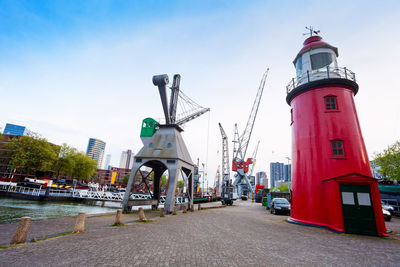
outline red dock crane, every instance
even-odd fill
[[[243,133],[239,136],[237,124],[235,124],[234,144],[232,166],[232,171],[236,171],[234,184],[237,188],[238,194],[240,198],[242,194],[240,186],[236,186],[244,180],[252,194],[254,192],[254,188],[250,183],[247,174],[249,170],[249,165],[253,163],[253,159],[248,157],[246,161],[245,159],[247,150],[251,136],[256,117],[263,92],[265,85],[266,79],[269,71],[269,67],[264,74],[260,83],[255,100],[253,104],[252,108],[247,124]]]

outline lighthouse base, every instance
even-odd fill
[[[327,225],[314,223],[312,222],[301,220],[295,219],[291,217],[290,217],[286,220],[290,223],[291,223],[304,226],[320,228],[323,228],[330,231],[338,234],[342,234],[345,233],[344,229],[340,229],[332,227]],[[384,237],[388,237],[390,235],[386,234],[382,234],[378,236]]]
[[[287,220],[290,224],[291,223],[299,225],[312,227],[323,228],[332,231],[332,232],[340,234],[344,233],[345,232],[341,229],[336,229],[331,227],[327,225],[312,223],[307,221],[294,219],[294,218],[289,217]]]

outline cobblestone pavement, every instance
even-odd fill
[[[210,209],[169,216],[162,218],[155,218],[151,223],[134,223],[120,227],[99,227],[81,234],[76,234],[54,238],[0,250],[0,266],[24,266],[29,265],[50,266],[93,266],[97,265],[118,266],[264,266],[277,265],[281,266],[296,265],[311,266],[332,265],[379,266],[398,266],[400,261],[400,241],[375,237],[337,234],[324,229],[289,224],[285,220],[288,216],[273,216],[257,203],[237,201],[234,206],[220,209]],[[388,225],[393,231],[392,236],[400,236],[400,219],[394,217]]]
[[[76,216],[72,216],[70,217],[66,217],[54,219],[43,220],[35,221],[31,221],[27,240],[30,240],[34,238],[38,239],[62,233],[73,232],[76,220]],[[116,212],[100,215],[102,214],[92,215],[87,215],[85,222],[85,229],[89,230],[93,230],[102,227],[106,227],[114,224]],[[17,227],[18,223],[5,223],[0,225],[0,245],[8,244],[10,242],[13,235]],[[132,222],[139,219],[139,217],[137,212],[127,214],[123,214],[122,219],[123,223]],[[150,219],[154,218],[159,216],[159,211],[146,211],[146,216]]]

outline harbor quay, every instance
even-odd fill
[[[161,218],[158,211],[145,211],[148,222],[138,222],[138,213],[124,214],[122,219],[124,226],[112,227],[115,214],[91,216],[86,218],[85,232],[60,236],[58,234],[72,231],[75,217],[68,217],[32,222],[29,231],[28,241],[33,238],[37,238],[38,242],[30,242],[0,249],[0,266],[93,266],[97,265],[118,266],[269,266],[273,265],[284,266],[294,265],[307,266],[335,265],[348,266],[398,266],[400,255],[398,251],[400,247],[400,219],[395,217],[390,222],[386,222],[386,227],[391,230],[389,238],[344,234],[340,234],[321,228],[303,226],[287,222],[287,216],[272,215],[259,204],[248,201],[236,201],[234,205],[216,209],[207,207],[218,206],[215,202],[202,205],[203,209],[187,213],[179,211],[176,216],[170,215]],[[18,223],[0,224],[0,232],[1,244],[10,240]],[[51,238],[39,239],[47,236]]]

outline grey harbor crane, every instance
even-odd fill
[[[182,129],[182,125],[211,110],[199,105],[184,94],[180,89],[180,81],[181,77],[178,73],[174,75],[171,90],[169,105],[167,98],[167,86],[169,82],[168,74],[159,75],[153,76],[153,84],[158,87],[160,97],[165,119],[165,123],[161,123],[151,118],[145,118],[142,123],[141,133],[140,135],[143,145],[142,149],[134,156],[134,163],[130,175],[124,196],[122,206],[124,212],[128,212],[134,206],[147,205],[151,205],[153,209],[156,209],[160,203],[161,189],[161,177],[166,170],[168,178],[166,193],[166,198],[164,206],[166,214],[172,213],[174,206],[177,206],[176,190],[178,178],[182,177],[185,184],[187,201],[181,205],[187,205],[189,209],[193,204],[193,187],[194,165],[184,141],[181,135]],[[136,184],[135,177],[139,171],[143,179],[140,183],[144,183],[152,199],[138,200],[131,200],[132,186]],[[153,172],[153,192],[151,192],[149,185],[149,180]],[[142,167],[148,170],[146,175],[141,171]],[[181,113],[177,113],[178,101]]]

